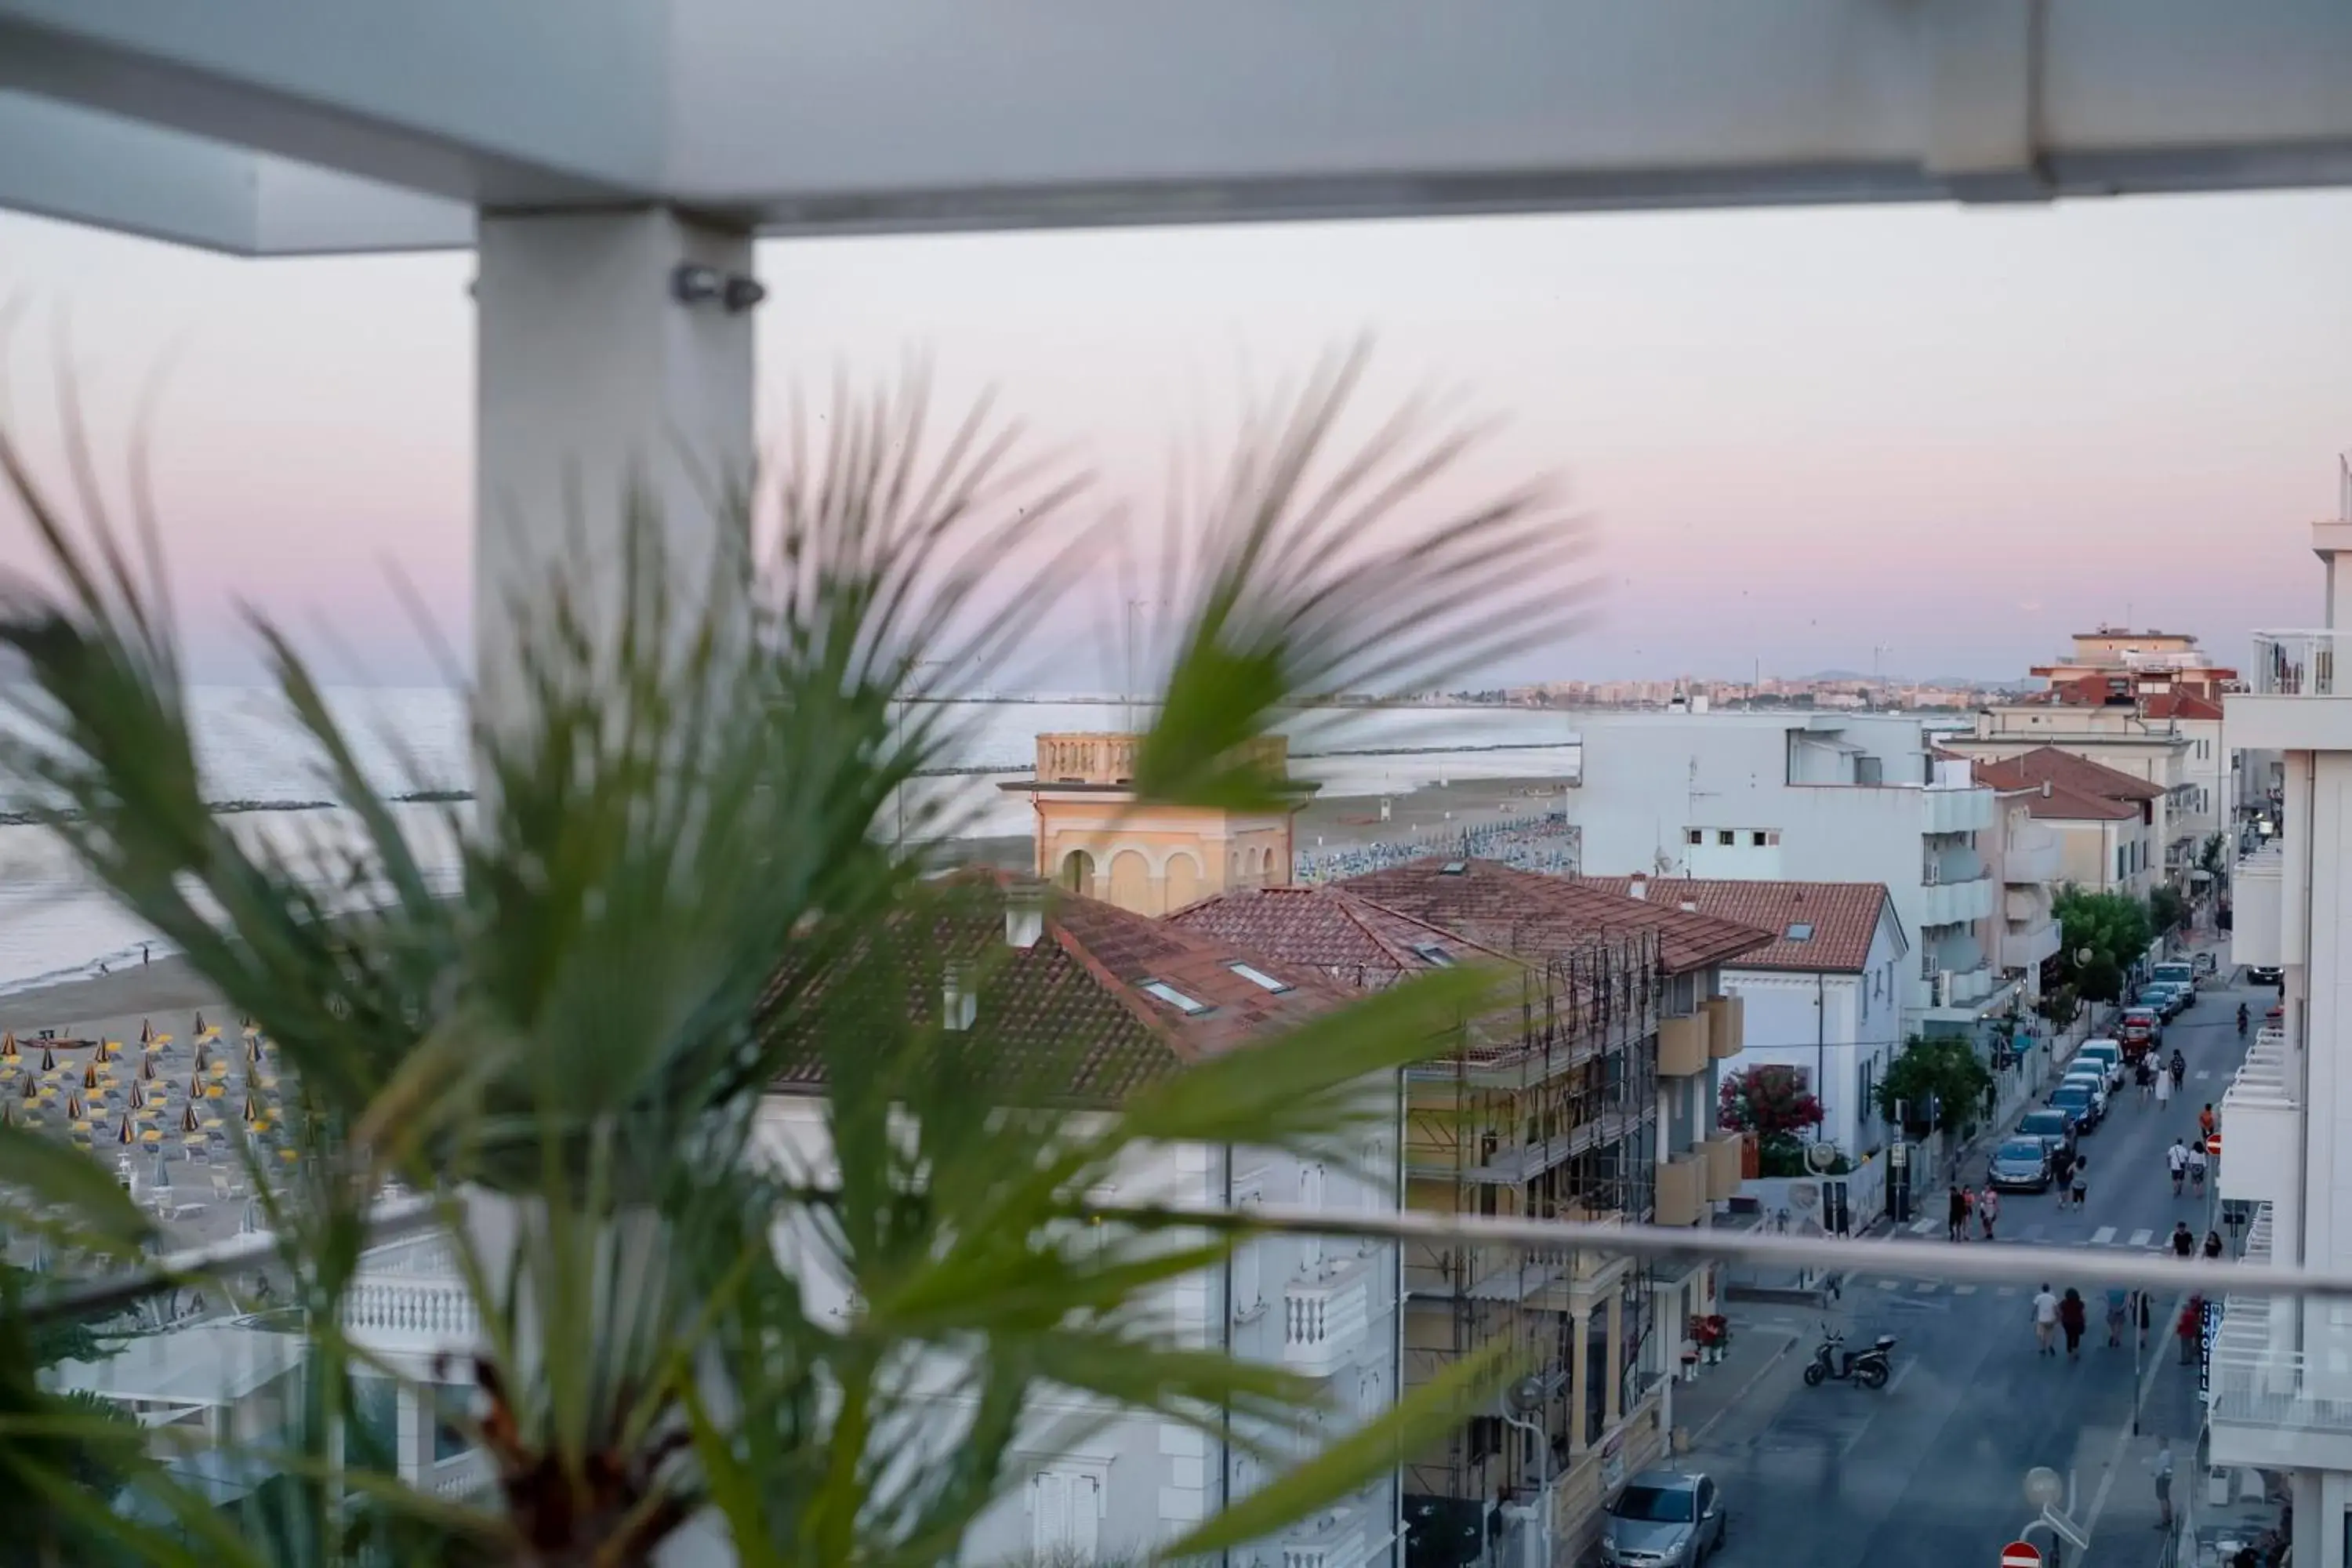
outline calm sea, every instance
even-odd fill
[[[1325,710],[1306,719],[1293,742],[1303,756],[1293,771],[1320,783],[1328,795],[1402,793],[1441,779],[1563,775],[1579,766],[1575,730],[1570,716],[1526,710],[1405,708]],[[60,843],[42,828],[0,825],[0,992],[74,978],[137,961],[148,931],[85,880]],[[960,765],[1005,771],[929,780],[927,787],[943,793],[974,836],[1013,836],[1030,830],[1026,808],[992,787],[999,779],[1025,775],[1039,731],[1126,729],[1134,710],[1120,699],[1100,698],[956,704],[954,715]],[[208,797],[220,802],[298,802],[331,798],[336,793],[267,691],[210,687],[191,695]],[[467,781],[462,704],[448,689],[351,689],[329,694],[373,779],[388,791],[463,788]],[[330,809],[242,812],[223,818],[242,840],[277,848],[298,865],[352,833],[350,813]],[[455,861],[432,806],[399,808],[422,858],[446,880]]]

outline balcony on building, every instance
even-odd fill
[[[1685,1226],[1696,1225],[1708,1209],[1708,1161],[1702,1151],[1694,1151],[1670,1159],[1658,1167],[1655,1194],[1655,1222],[1662,1226]]]
[[[401,1364],[417,1375],[429,1375],[431,1363],[440,1355],[467,1355],[480,1346],[482,1328],[473,1297],[460,1273],[451,1241],[438,1234],[423,1234],[369,1249],[362,1255],[342,1304],[343,1329],[356,1347]]]
[[[2273,842],[2239,859],[2232,874],[2231,962],[2237,965],[2282,966],[2289,961],[2284,937],[2284,853],[2283,846]]]
[[[2218,1102],[2223,1147],[2217,1167],[2216,1190],[2223,1200],[2260,1204],[2288,1203],[2301,1187],[2304,1117],[2297,1075],[2284,1031],[2273,1026],[2262,1028]]]
[[[1919,918],[1922,928],[1970,923],[1992,914],[1995,891],[1983,859],[1972,847],[1959,843],[1931,846],[1924,857],[1922,868],[1923,900]]]
[[[1738,1055],[1744,1044],[1744,1000],[1738,996],[1725,995],[1709,998],[1704,1005],[1708,1022],[1707,1045],[1710,1055],[1717,1060],[1731,1059]]]
[[[1929,1011],[1966,1016],[1982,1005],[2005,983],[1973,932],[1963,927],[1931,933],[1921,944],[1921,975],[1929,984]]]
[[[1284,1289],[1284,1366],[1308,1377],[1323,1377],[1353,1362],[1372,1323],[1373,1286],[1385,1276],[1390,1256],[1383,1250],[1351,1257],[1321,1277],[1295,1279]]]
[[[1706,1163],[1706,1194],[1710,1202],[1726,1201],[1739,1194],[1743,1179],[1742,1173],[1746,1138],[1744,1134],[1731,1131],[1719,1131],[1703,1140],[1700,1148]]]
[[[2253,634],[2253,658],[2246,675],[2249,690],[2224,699],[2229,745],[2234,749],[2287,751],[2352,751],[2352,667],[2340,656],[2352,651],[2352,631],[2324,629],[2259,630]],[[2342,532],[2352,548],[2352,525],[2315,527],[2315,535]]]
[[[1658,1031],[1658,1071],[1661,1076],[1674,1078],[1689,1077],[1704,1072],[1714,1058],[1709,1047],[1711,1015],[1704,1010],[1690,1015],[1665,1017],[1660,1021]]]
[[[2344,1470],[2352,1468],[2352,1327],[2336,1322],[2336,1310],[2327,1302],[2235,1293],[2226,1296],[2212,1342],[2208,1404],[2210,1464],[2224,1468]],[[2273,1210],[2257,1209],[2238,1269],[2273,1268]],[[2224,1166],[2229,1156],[2225,1126]]]
[[[1995,796],[1991,791],[1975,784],[1968,762],[1937,759],[1931,767],[1930,777],[1922,794],[1921,833],[1932,836],[1965,835],[1989,830],[1992,826]]]

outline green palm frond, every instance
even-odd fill
[[[1004,896],[996,881],[938,880],[886,819],[913,781],[965,743],[941,698],[986,683],[1058,602],[1077,562],[1052,538],[1082,487],[983,408],[935,437],[919,379],[891,397],[838,396],[828,419],[799,418],[773,482],[716,500],[725,533],[772,517],[773,537],[742,581],[677,579],[651,512],[626,498],[620,558],[559,572],[512,616],[516,653],[471,734],[479,801],[439,819],[458,848],[455,885],[436,878],[298,652],[258,626],[287,721],[352,815],[357,843],[245,844],[205,809],[180,660],[152,542],[132,550],[94,512],[71,527],[2,430],[0,468],[44,542],[60,587],[14,584],[0,601],[0,646],[24,665],[0,768],[89,871],[274,1041],[305,1154],[264,1199],[312,1351],[300,1421],[269,1457],[279,1474],[204,1553],[217,1564],[391,1562],[425,1540],[509,1563],[642,1563],[689,1517],[715,1511],[746,1562],[928,1563],[949,1558],[1018,1479],[1013,1454],[1074,1392],[1092,1403],[1057,1438],[1132,1414],[1295,1442],[1319,1402],[1312,1383],[1184,1341],[1166,1309],[1171,1286],[1228,1267],[1244,1230],[1089,1219],[1088,1194],[1178,1144],[1339,1152],[1392,1107],[1395,1072],[1448,1046],[1490,1000],[1487,977],[1458,971],[1398,988],[1210,1058],[1111,1080],[1087,1040],[946,1026],[933,1005],[948,966],[986,993],[994,961],[954,934]],[[1139,761],[1139,793],[1157,801],[1263,800],[1250,747],[1303,700],[1345,687],[1400,687],[1494,658],[1574,623],[1578,590],[1522,571],[1531,550],[1556,563],[1573,538],[1534,490],[1462,510],[1418,510],[1466,439],[1410,447],[1410,413],[1325,472],[1361,356],[1328,365],[1217,487],[1183,578],[1196,589]],[[384,1376],[340,1326],[379,1187],[389,1178],[436,1195],[481,1335],[469,1364],[439,1369],[478,1388],[466,1425],[497,1467],[495,1494],[469,1523],[351,1442],[356,1375]],[[0,1136],[0,1179],[83,1214],[107,1246],[136,1251],[146,1231],[100,1174],[45,1146]],[[1438,1417],[1423,1400],[1301,1467],[1231,1530],[1360,1486]],[[819,1109],[822,1151],[792,1145],[770,1092],[782,1080]],[[194,1495],[159,1473],[142,1479],[185,1529]],[[918,805],[912,842],[952,833],[956,806]]]

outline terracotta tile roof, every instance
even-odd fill
[[[2050,782],[2047,786],[2011,765],[2013,760],[1989,761],[1980,759],[1972,763],[1975,780],[2003,793],[2021,795],[2031,817],[2069,820],[2130,820],[2141,817],[2143,808],[2133,803],[2094,795]]]
[[[842,968],[902,992],[907,1016],[924,1025],[939,1022],[948,967],[960,963],[977,977],[975,1037],[1004,1054],[1009,1081],[1050,1063],[1055,1081],[1042,1091],[1084,1103],[1108,1104],[1189,1063],[1242,1047],[1260,1034],[1345,1003],[1350,994],[1317,973],[1006,871],[976,868],[961,873],[921,938],[902,923],[898,950],[870,964],[855,954]],[[1014,888],[1045,899],[1042,934],[1032,947],[1014,947],[1007,940],[1005,909]],[[820,1054],[812,1042],[774,1085],[786,1092],[812,1089],[824,1079]],[[1152,982],[1199,1007],[1192,1013],[1143,989]],[[823,1017],[823,988],[807,995],[814,1016]],[[1276,992],[1235,966],[1251,969],[1283,986]]]
[[[1774,933],[1769,944],[1738,957],[1737,967],[1856,973],[1865,969],[1873,942],[1890,900],[1884,884],[1643,878],[1646,900],[1676,909],[1685,901],[1696,902],[1699,913]],[[1586,883],[1622,894],[1633,884],[1634,878],[1584,878]]]
[[[1437,925],[1379,904],[1339,883],[1228,891],[1204,899],[1168,917],[1169,922],[1294,965],[1317,970],[1342,985],[1367,990],[1382,988],[1406,974],[1430,970],[1456,960],[1509,963],[1510,956]]]
[[[1765,946],[1772,938],[1767,931],[1706,915],[1640,901],[1582,879],[1568,879],[1479,859],[1451,860],[1429,857],[1346,879],[1337,886],[1409,917],[1453,931],[1500,951],[1532,957],[1567,952],[1614,931],[1654,931],[1664,969],[1675,974],[1721,963]]]
[[[2223,718],[2223,709],[2221,705],[2195,693],[2179,691],[2151,694],[2143,700],[2142,708],[2145,716],[2153,719],[2171,720],[2218,721]]]
[[[2167,792],[2160,786],[2054,747],[2042,746],[1978,765],[2001,769],[2000,780],[1987,779],[1996,788],[2007,790],[2038,785],[2043,783],[2095,798],[2122,801],[2160,800]]]

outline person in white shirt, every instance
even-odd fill
[[[2059,1316],[2059,1301],[2045,1281],[2032,1301],[2032,1319],[2040,1354],[2055,1356],[2056,1352],[2053,1341]]]
[[[2182,1140],[2177,1139],[2166,1152],[2166,1160],[2171,1177],[2174,1194],[2179,1197],[2182,1192],[2183,1179],[2189,1165],[2189,1152]]]
[[[2155,1072],[2155,1098],[2159,1110],[2168,1104],[2172,1093],[2172,1081],[2168,1073],[2160,1068]]]

